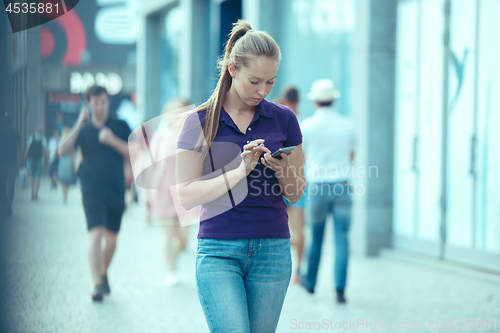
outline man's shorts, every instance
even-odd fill
[[[26,168],[31,177],[35,179],[41,179],[43,168],[42,159],[38,159],[28,158]]]
[[[83,204],[87,222],[87,229],[90,231],[93,227],[102,226],[109,230],[117,233],[120,229],[122,216],[125,209],[124,195],[113,196],[94,194],[82,194]]]

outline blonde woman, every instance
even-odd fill
[[[187,115],[177,142],[176,170],[177,190],[181,205],[186,209],[201,205],[196,266],[197,291],[210,332],[275,332],[291,275],[290,235],[286,205],[283,196],[294,204],[301,198],[305,184],[301,143],[302,137],[296,115],[288,108],[265,99],[273,87],[281,57],[280,47],[267,33],[252,30],[248,22],[239,20],[234,26],[225,47],[225,53],[219,64],[220,74],[217,86],[209,100]],[[271,156],[278,148],[296,146],[295,150],[289,155],[282,153],[279,159]]]

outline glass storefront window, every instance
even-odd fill
[[[179,6],[170,10],[163,18],[163,28],[160,41],[161,45],[160,60],[160,89],[159,94],[160,102],[159,104],[160,108],[159,113],[161,113],[163,107],[168,100],[179,97],[179,59],[180,45],[182,36],[183,18],[183,8]]]

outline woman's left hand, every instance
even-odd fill
[[[291,166],[291,161],[290,163],[289,155],[293,153],[293,151],[288,154],[284,153],[281,153],[281,159],[273,158],[270,153],[265,153],[263,158],[262,156],[261,160],[262,164],[271,169],[279,174],[285,171],[285,169]]]

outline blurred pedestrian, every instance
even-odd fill
[[[56,118],[55,127],[58,132],[60,138],[62,136],[62,132],[65,126],[64,116],[61,112],[57,112],[56,114]]]
[[[133,144],[129,144],[130,157],[131,155],[130,162],[131,170],[139,170],[143,171],[147,169],[151,164],[151,158],[149,152],[149,141],[144,140],[144,135],[142,131],[132,131],[133,140]],[[141,211],[145,212],[145,221],[147,225],[151,224],[150,210],[147,203],[147,189],[139,180],[139,183],[135,183],[135,189],[137,197],[138,206],[140,207]],[[132,173],[132,177],[134,176]]]
[[[44,163],[47,153],[47,142],[45,138],[42,134],[42,125],[38,123],[35,133],[29,137],[25,160],[26,161],[26,165],[30,179],[31,191],[32,192],[31,197],[32,200],[37,200]]]
[[[11,119],[5,115],[2,118],[0,130],[0,183],[0,217],[12,215],[12,206],[14,195],[16,177],[19,169],[22,167],[23,153],[20,137],[16,130],[14,128]]]
[[[58,148],[60,139],[58,130],[54,128],[52,136],[49,140],[48,146],[49,160],[49,174],[51,181],[51,191],[57,188],[57,183],[58,165],[59,159],[57,153]]]
[[[92,296],[93,301],[102,301],[104,294],[110,294],[110,289],[107,276],[109,266],[115,251],[117,239],[125,204],[124,199],[124,159],[128,159],[128,146],[127,141],[131,131],[126,122],[110,117],[109,112],[110,101],[108,93],[104,87],[95,85],[88,88],[83,97],[88,103],[90,110],[85,106],[82,107],[77,121],[68,136],[61,140],[59,148],[59,156],[63,156],[72,152],[76,146],[80,146],[83,158],[78,174],[81,180],[82,196],[89,234],[88,257],[93,280],[95,286]],[[104,237],[105,242],[103,248],[100,243]]]
[[[73,150],[68,154],[59,156],[59,160],[57,170],[57,177],[61,185],[61,189],[63,194],[63,202],[66,203],[68,194],[69,186],[76,183],[76,178],[74,172],[75,155],[75,151]],[[63,128],[61,140],[65,140],[71,132],[71,128],[65,127]]]
[[[295,248],[297,260],[296,261],[296,270],[292,280],[295,284],[299,281],[305,241],[304,234],[304,207],[306,196],[303,196],[297,203],[291,204],[285,197],[284,199],[287,206],[287,213],[289,217],[289,223],[291,231],[291,245]],[[297,117],[299,116],[298,108],[299,100],[299,92],[297,88],[290,86],[285,86],[282,91],[282,95],[279,100],[281,104],[287,106],[294,112]]]
[[[165,283],[169,286],[175,286],[179,281],[179,277],[177,273],[177,258],[180,252],[185,249],[189,231],[189,227],[181,227],[179,218],[169,186],[175,184],[175,159],[170,157],[175,156],[176,143],[179,132],[177,129],[177,120],[174,115],[173,111],[188,106],[187,102],[181,99],[175,99],[165,105],[164,112],[158,128],[153,136],[151,140],[150,147],[154,156],[168,156],[171,158],[165,158],[162,163],[157,163],[150,173],[148,182],[152,185],[147,191],[147,204],[150,211],[148,215],[159,220],[164,232],[165,240],[164,246],[168,272],[165,279]]]
[[[217,86],[209,100],[193,111],[187,113],[177,144],[176,170],[179,198],[182,205],[187,210],[201,204],[201,210],[196,268],[197,291],[210,331],[215,332],[275,332],[291,276],[290,232],[283,195],[294,204],[301,198],[305,182],[302,165],[302,137],[297,119],[289,108],[265,100],[274,83],[281,57],[281,52],[276,42],[265,32],[252,30],[247,21],[239,20],[233,27],[219,66],[221,71]],[[271,156],[278,148],[296,146],[295,150],[289,155],[282,153],[279,159]],[[205,171],[215,178],[200,180]],[[235,201],[241,193],[247,195],[240,201]],[[204,130],[198,131],[200,120]]]
[[[311,229],[311,239],[307,255],[308,261],[307,273],[301,277],[300,282],[309,292],[313,294],[316,283],[326,220],[328,213],[333,213],[335,240],[335,255],[334,280],[338,303],[345,303],[344,293],[346,282],[348,258],[348,235],[351,219],[352,193],[347,176],[352,172],[356,139],[354,122],[347,117],[340,114],[334,109],[334,105],[341,93],[335,89],[333,81],[326,79],[314,81],[309,97],[314,102],[316,110],[313,116],[304,120],[301,125],[304,137],[304,152],[307,165],[308,197],[306,208],[308,219],[308,224]]]

